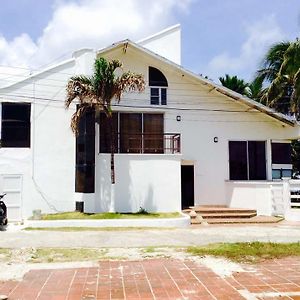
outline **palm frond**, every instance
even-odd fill
[[[70,124],[72,131],[75,135],[78,135],[79,129],[79,124],[81,119],[85,112],[88,107],[87,105],[81,105],[73,115],[72,114],[71,120],[71,124]]]
[[[294,76],[293,89],[291,97],[291,108],[292,112],[298,115],[300,111],[300,67]]]
[[[74,99],[79,98],[81,97],[82,93],[87,93],[88,89],[90,92],[91,86],[91,78],[84,76],[73,76],[75,77],[71,77],[67,84],[66,91],[66,95],[67,95],[65,103],[65,107],[68,108]]]
[[[129,71],[124,73],[123,72],[122,76],[117,79],[116,82],[115,96],[118,101],[120,100],[122,93],[127,92],[140,92],[144,91],[145,87],[145,82],[144,78],[142,74],[137,74]]]
[[[285,95],[284,94],[286,86],[286,82],[284,77],[282,76],[278,76],[271,84],[267,90],[266,93],[266,104],[271,107],[272,107],[276,106],[276,102],[281,98]]]
[[[246,92],[245,89],[248,85],[243,79],[240,79],[236,76],[231,76],[227,74],[225,74],[225,77],[219,77],[219,79],[222,85],[232,90],[241,94],[247,94],[247,90]]]

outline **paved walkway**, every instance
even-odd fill
[[[13,227],[6,231],[0,232],[0,248],[45,247],[136,247],[159,246],[183,246],[201,245],[219,242],[246,242],[250,241],[275,242],[296,242],[300,241],[300,223],[289,223],[288,222],[270,225],[221,225],[197,226],[184,229],[162,229],[119,231],[100,231],[68,232],[46,231],[27,231],[13,230]]]
[[[219,275],[211,269],[197,261],[172,259],[155,259],[139,261],[100,261],[99,267],[57,270],[40,270],[30,271],[21,282],[0,282],[0,294],[5,294],[9,296],[8,300],[30,300],[35,299],[44,300],[111,299],[199,299],[203,300],[210,299],[220,300],[231,299],[300,299],[300,258],[288,258],[284,259],[268,261],[257,265],[241,265],[241,270],[225,276]]]

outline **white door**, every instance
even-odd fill
[[[21,221],[22,219],[22,175],[15,175],[4,174],[0,175],[0,192],[6,194],[5,198],[4,196],[4,201],[7,207],[7,211],[8,221]]]

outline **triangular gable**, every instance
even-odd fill
[[[225,87],[192,72],[179,65],[168,59],[142,46],[127,39],[113,44],[106,48],[101,49],[97,54],[97,55],[111,51],[115,49],[123,47],[124,52],[128,47],[132,47],[135,49],[154,58],[167,65],[172,67],[198,81],[202,84],[209,87],[213,90],[223,95],[248,106],[249,107],[257,110],[279,121],[289,125],[293,126],[297,124],[296,120],[293,119],[268,107],[245,96],[231,90]]]

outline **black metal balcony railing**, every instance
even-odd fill
[[[180,153],[181,149],[180,150],[181,145],[180,140],[180,134],[176,133],[151,134],[139,133],[132,134],[118,133],[115,139],[115,153],[129,153],[162,154],[173,154]],[[109,147],[105,147],[103,142],[101,146],[101,139],[100,142],[100,153],[109,153],[110,151]]]

